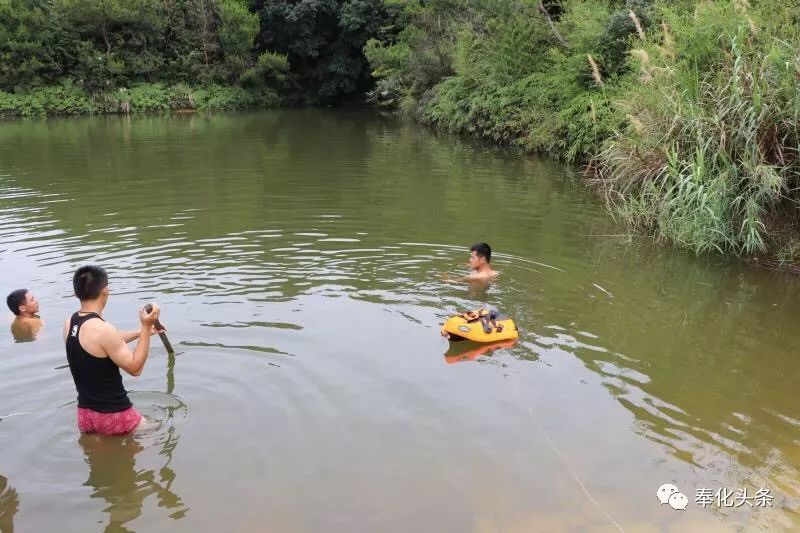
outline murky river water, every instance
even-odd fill
[[[3,294],[24,286],[40,298],[45,326],[35,342],[15,343],[10,331],[11,313],[3,312],[0,351],[0,531],[92,531],[456,532],[789,530],[800,527],[800,307],[797,278],[761,271],[718,257],[699,258],[626,234],[584,188],[576,172],[554,163],[439,137],[394,117],[362,112],[288,111],[232,115],[51,120],[0,123],[0,267]],[[156,338],[141,378],[124,378],[135,406],[163,424],[154,432],[131,438],[79,437],[75,420],[75,394],[60,335],[61,323],[78,305],[71,293],[71,273],[86,262],[104,265],[111,277],[107,319],[124,329],[136,328],[138,306],[157,300],[177,354],[170,358]],[[437,332],[447,315],[488,304],[516,318],[522,336],[516,345],[482,353],[450,348]],[[471,243],[489,241],[500,278],[488,288],[443,282],[443,272],[463,273]],[[665,482],[676,485],[690,500],[685,512],[660,504],[655,491]]]

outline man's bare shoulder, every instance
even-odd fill
[[[109,335],[119,335],[117,328],[112,324],[106,321],[102,320],[90,320],[85,323],[83,327],[100,335],[106,336]]]
[[[107,321],[99,319],[89,319],[81,325],[82,338],[87,335],[95,338],[102,337],[106,337],[110,335],[119,335],[119,334],[115,326]],[[64,331],[67,332],[69,328],[71,318],[67,318],[64,323]]]
[[[497,277],[500,273],[496,271],[489,271],[491,272],[472,273],[466,278],[472,280],[484,280],[493,279]]]
[[[26,317],[20,316],[15,319],[15,322],[25,326],[34,327],[42,325],[44,323],[42,319],[38,316]]]

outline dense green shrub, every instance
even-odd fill
[[[612,207],[633,225],[648,228],[697,251],[715,250],[743,254],[765,252],[769,246],[768,223],[795,212],[800,178],[800,132],[798,128],[800,58],[797,53],[797,34],[782,34],[782,23],[771,27],[769,21],[775,15],[766,4],[758,11],[742,3],[720,3],[702,3],[691,15],[666,10],[662,31],[638,54],[641,71],[647,75],[624,95],[629,118],[627,132],[610,141],[600,157],[600,181]]]
[[[67,86],[59,86],[36,89],[29,93],[21,95],[0,91],[0,116],[33,116],[49,114],[56,114],[63,115],[92,113],[96,110],[94,104],[84,91],[78,88]]]
[[[139,84],[128,89],[123,88],[97,93],[91,96],[85,90],[75,87],[52,87],[36,89],[21,95],[0,91],[0,117],[19,116],[65,115],[99,113],[113,113],[166,112],[173,110],[229,110],[277,107],[280,103],[279,95],[269,88],[250,90],[234,86],[211,85],[194,88],[181,84],[170,86],[159,84]]]
[[[385,37],[397,31],[394,19],[399,9],[382,0],[211,0],[0,0],[0,90],[21,94],[43,87],[71,84],[97,97],[118,89],[161,84],[166,88],[181,83],[195,86],[228,85],[249,87],[257,98],[276,92],[293,101],[336,103],[348,99],[361,99],[373,84],[363,51],[364,43],[372,37]],[[155,110],[164,106],[163,94],[147,93],[134,95],[128,104]],[[228,100],[209,88],[214,95],[209,101]],[[241,94],[229,101],[238,105]]]
[[[633,226],[664,236],[699,252],[713,250],[750,255],[781,246],[775,228],[798,222],[796,205],[800,202],[800,138],[797,127],[800,122],[800,6],[797,1],[763,0],[753,6],[746,0],[663,1],[643,0],[568,0],[545,3],[545,14],[535,0],[511,0],[500,5],[492,0],[438,0],[422,4],[407,0],[396,0],[403,8],[404,29],[388,39],[368,41],[365,52],[379,81],[372,99],[401,105],[430,126],[587,164],[588,173],[604,192],[610,208]]]

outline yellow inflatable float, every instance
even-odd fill
[[[442,327],[441,334],[452,341],[468,340],[479,343],[489,343],[518,339],[518,332],[514,321],[494,310],[482,309],[466,312],[449,318]]]

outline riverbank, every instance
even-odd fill
[[[365,50],[379,80],[373,100],[400,108],[431,128],[470,136],[583,165],[587,180],[603,196],[610,211],[634,230],[669,240],[696,253],[717,252],[737,255],[773,265],[788,265],[800,262],[800,234],[796,207],[800,202],[800,137],[796,111],[800,106],[797,78],[800,74],[799,23],[786,4],[770,0],[753,7],[747,1],[681,2],[567,0],[560,2],[511,2],[499,11],[476,1],[406,9],[405,28],[394,40],[370,41]]]
[[[251,91],[236,87],[213,85],[202,87],[192,87],[183,84],[169,85],[156,83],[139,85],[91,94],[83,89],[69,85],[39,88],[19,95],[0,91],[0,117],[102,114],[193,110],[235,110],[251,108],[273,108],[279,106],[280,100],[276,92],[266,89]]]

